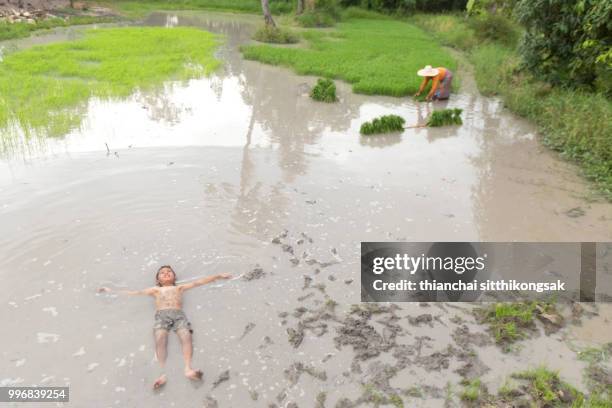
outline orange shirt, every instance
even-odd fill
[[[437,67],[438,73],[432,80],[432,86],[431,90],[428,95],[430,96],[434,94],[443,78],[445,77],[447,71],[445,68],[441,67]],[[430,77],[425,77],[420,87],[419,88],[419,93],[423,91],[430,79]]]
[[[437,67],[439,68],[435,68],[440,72],[437,73],[439,74],[434,77],[433,76],[432,88],[430,92],[433,96],[433,94],[437,89],[441,80],[445,77],[446,73],[446,69],[442,67]]]

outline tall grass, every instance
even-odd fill
[[[65,134],[80,123],[83,107],[88,98],[94,96],[105,98],[119,97],[128,95],[138,88],[150,88],[168,79],[186,79],[208,74],[220,64],[212,55],[219,40],[212,34],[201,30],[188,28],[113,28],[109,29],[87,30],[85,38],[75,41],[39,46],[7,55],[0,64],[0,130],[16,122],[26,133],[42,131],[52,136]]]
[[[245,58],[275,65],[281,65],[293,68],[300,75],[314,75],[342,79],[352,84],[356,93],[403,96],[416,92],[420,84],[420,79],[415,72],[425,65],[444,66],[454,70],[457,64],[452,57],[419,28],[404,22],[391,20],[387,21],[364,19],[355,19],[337,24],[337,30],[331,31],[309,30],[304,31],[303,36],[308,42],[308,48],[285,48],[263,45],[249,45],[241,48]]]
[[[118,19],[114,17],[75,16],[73,16],[65,20],[62,18],[51,18],[39,21],[34,24],[30,24],[25,22],[10,23],[6,22],[0,22],[0,41],[4,40],[20,38],[26,37],[30,35],[35,31],[49,29],[57,27],[64,27],[74,25],[81,25],[97,23],[102,23],[115,21]]]
[[[129,17],[138,18],[156,10],[209,10],[230,11],[250,13],[261,13],[261,0],[147,0],[143,1],[125,0],[114,0],[110,5],[117,8],[124,14]],[[272,13],[288,13],[292,11],[294,7],[293,2],[288,0],[270,0],[270,6]]]
[[[538,126],[542,136],[542,142],[552,149],[559,152],[561,156],[579,164],[585,175],[607,199],[612,200],[612,135],[612,100],[601,94],[550,86],[520,69],[520,57],[516,48],[494,41],[479,39],[473,25],[469,24],[464,18],[456,15],[435,16],[419,15],[410,20],[430,32],[443,43],[468,52],[469,58],[474,67],[476,81],[479,89],[484,95],[499,95],[511,111],[532,121]]]

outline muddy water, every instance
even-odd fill
[[[195,25],[226,36],[218,54],[225,66],[208,79],[166,83],[162,88],[118,101],[89,100],[81,126],[61,139],[24,138],[17,132],[5,146],[0,164],[0,273],[2,277],[0,319],[5,334],[0,375],[1,384],[70,384],[74,407],[140,406],[179,407],[221,406],[313,406],[318,393],[324,392],[328,407],[345,398],[362,402],[372,388],[400,394],[410,406],[456,405],[461,372],[481,376],[494,388],[506,366],[518,370],[553,360],[562,375],[583,388],[575,354],[568,350],[570,340],[593,346],[610,340],[609,308],[598,306],[598,337],[587,318],[579,329],[568,327],[555,336],[538,335],[521,350],[503,357],[471,315],[469,305],[401,305],[399,310],[386,308],[363,318],[364,331],[351,335],[342,329],[351,326],[350,304],[359,302],[359,242],[364,241],[402,240],[459,240],[610,241],[612,237],[612,206],[592,201],[575,168],[557,159],[539,145],[533,127],[505,111],[499,101],[477,95],[466,72],[461,90],[446,106],[464,108],[463,127],[410,130],[398,135],[362,139],[357,132],[361,123],[381,114],[396,113],[415,125],[441,104],[415,104],[412,100],[351,94],[349,86],[339,83],[340,104],[313,103],[306,94],[316,78],[296,76],[287,70],[242,60],[236,47],[249,40],[256,20],[248,16],[156,13],[145,24],[166,26]],[[186,295],[185,308],[195,330],[195,365],[205,371],[205,383],[196,387],[183,378],[178,342],[170,339],[167,388],[159,395],[148,390],[158,371],[154,363],[151,332],[153,305],[150,299],[95,295],[96,286],[136,288],[152,285],[155,268],[170,262],[183,280],[220,272],[244,274],[261,267],[264,276],[250,280],[240,279],[194,290]],[[466,337],[480,339],[478,360],[465,368]],[[431,314],[431,322],[411,324],[408,317]]]

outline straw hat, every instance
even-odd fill
[[[438,75],[439,71],[438,69],[434,68],[433,69],[431,65],[428,65],[416,72],[418,76],[427,77],[432,77]]]

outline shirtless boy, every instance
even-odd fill
[[[186,377],[192,380],[199,380],[203,377],[201,370],[194,370],[191,365],[193,350],[191,325],[182,309],[182,296],[184,291],[222,279],[231,279],[231,274],[220,274],[198,279],[187,284],[176,285],[176,274],[169,265],[160,267],[156,275],[157,286],[137,291],[128,291],[122,290],[117,292],[129,295],[147,295],[155,297],[156,308],[154,332],[157,360],[162,368],[162,374],[154,383],[153,388],[157,389],[165,385],[167,379],[164,370],[167,354],[167,343],[169,331],[174,330],[177,334],[181,343],[182,350],[185,366],[184,372]],[[111,288],[101,287],[98,292],[110,292]]]

